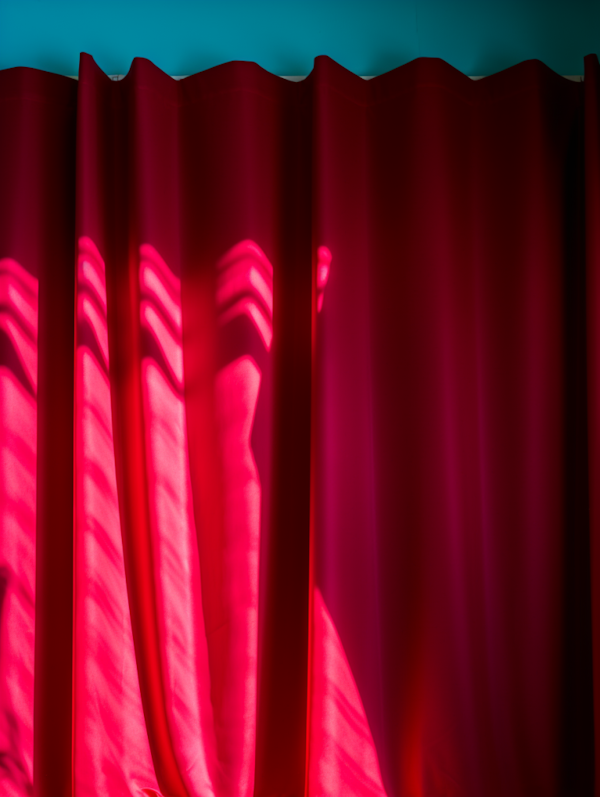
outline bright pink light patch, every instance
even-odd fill
[[[106,308],[105,265],[100,254],[90,238],[80,238],[77,277],[77,318],[78,344],[76,356],[75,448],[76,498],[74,575],[75,579],[74,718],[74,780],[76,797],[94,797],[99,794],[136,795],[144,785],[158,789],[147,737],[137,672],[128,602],[117,494],[110,394]]]
[[[245,240],[231,248],[220,260],[217,265],[219,272],[217,288],[217,304],[220,311],[219,322],[225,324],[237,316],[244,314],[253,322],[262,339],[266,349],[270,350],[272,341],[273,315],[273,268],[263,251],[253,241]]]
[[[217,303],[221,306],[250,291],[254,292],[263,302],[268,312],[272,315],[272,276],[264,277],[249,257],[243,257],[227,266],[221,266],[223,271],[219,279],[217,293]],[[254,254],[254,247],[251,252]]]
[[[320,312],[323,305],[324,289],[329,277],[332,256],[330,250],[325,246],[319,246],[317,252],[317,311]]]
[[[140,247],[140,283],[143,294],[147,292],[156,298],[156,302],[168,320],[177,330],[181,329],[180,280],[174,275],[152,246],[145,244]]]
[[[314,590],[314,637],[309,774],[309,795],[333,797],[340,795],[353,795],[357,797],[385,797],[376,750],[359,693],[340,639],[319,589]]]
[[[225,582],[227,591],[229,652],[227,657],[224,694],[221,717],[226,734],[223,752],[230,764],[227,793],[249,797],[253,794],[256,710],[258,605],[258,589],[261,491],[259,477],[250,445],[250,440],[261,379],[259,370],[252,358],[248,356],[239,358],[218,371],[216,387],[217,420],[223,461],[224,491]]]
[[[190,795],[214,795],[213,779],[217,766],[216,743],[210,694],[210,680],[202,604],[198,547],[193,511],[187,447],[185,407],[183,395],[183,364],[180,281],[152,246],[144,245],[140,249],[141,324],[149,333],[162,355],[161,362],[145,355],[142,364],[142,380],[153,557],[167,716],[176,761]]]
[[[0,765],[0,793],[9,797],[28,797],[32,792],[35,600],[36,477],[36,425],[38,282],[13,259],[0,259],[0,326],[23,370],[21,374],[14,373],[8,365],[0,365]]]
[[[235,318],[244,314],[252,321],[261,338],[266,349],[269,351],[272,343],[272,324],[271,320],[264,312],[258,304],[250,298],[247,297],[240,300],[219,315],[219,324],[224,325]]]
[[[261,486],[250,442],[262,374],[251,356],[241,356],[221,369],[217,375],[215,400],[217,429],[222,459],[224,554],[224,575],[228,621],[213,637],[215,649],[228,651],[223,660],[223,684],[220,717],[221,729],[220,746],[222,761],[229,763],[223,781],[223,794],[251,797],[254,787],[254,761],[256,714],[259,552],[260,546]],[[272,343],[273,269],[262,250],[253,241],[245,240],[236,245],[223,256],[218,264],[217,307],[221,326],[244,314],[253,324],[268,351]]]
[[[180,329],[175,333],[164,323],[163,319],[151,303],[145,301],[141,302],[141,315],[143,325],[151,331],[164,356],[164,360],[169,368],[169,372],[173,378],[179,391],[183,389],[183,355],[180,337]]]
[[[331,264],[332,256],[330,250],[324,246],[319,246],[317,253],[318,260],[317,279],[317,285],[319,288],[323,288],[328,280],[330,264]]]
[[[38,293],[37,281],[15,261],[9,258],[0,260],[0,327],[11,341],[13,348],[27,375],[30,384],[34,391],[37,389],[37,319]]]
[[[260,482],[250,443],[262,374],[251,356],[241,356],[216,374],[214,427],[217,436],[223,495],[223,585],[226,622],[207,637],[204,621],[197,535],[193,511],[187,444],[180,282],[152,245],[140,246],[139,277],[140,295],[139,320],[145,336],[141,371],[152,547],[166,716],[177,763],[190,797],[251,797],[254,786],[258,590],[261,502]],[[76,426],[76,467],[75,726],[75,797],[102,793],[159,795],[146,733],[137,670],[131,630],[116,487],[109,373],[105,271],[101,255],[89,239],[81,238],[78,264]],[[217,303],[221,326],[242,315],[250,319],[268,350],[272,340],[272,268],[258,246],[246,240],[221,259]],[[207,651],[212,644],[224,686],[220,703],[213,706],[214,689]]]

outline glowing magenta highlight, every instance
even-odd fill
[[[166,370],[152,356],[144,355],[142,363],[142,382],[150,510],[155,584],[158,604],[159,631],[167,717],[176,760],[189,795],[215,795],[214,777],[218,776],[215,732],[211,700],[207,645],[204,624],[197,538],[192,505],[183,392],[183,361],[181,319],[181,283],[154,248],[145,244],[140,249],[140,321],[160,350]]]
[[[137,795],[144,786],[158,790],[148,742],[140,693],[128,601],[117,494],[110,394],[106,308],[105,265],[99,252],[90,238],[80,238],[77,277],[77,326],[75,428],[75,494],[74,605],[74,797],[94,797],[98,794]],[[97,345],[91,349],[87,342],[94,339]]]
[[[34,685],[36,502],[37,374],[38,282],[13,258],[0,259],[0,325],[23,368],[24,376],[13,373],[7,365],[0,365],[0,758],[0,792],[7,797],[29,797],[33,789],[33,707]]]
[[[327,246],[319,246],[317,252],[317,311],[320,312],[323,306],[324,294],[324,289],[329,277],[332,255]]]
[[[219,315],[219,322],[222,326],[240,315],[246,315],[253,323],[263,342],[265,347],[269,352],[272,342],[272,323],[270,319],[253,299],[247,297],[240,300]]]
[[[244,240],[230,249],[218,262],[217,304],[220,310],[220,323],[224,324],[243,313],[253,322],[267,350],[271,348],[273,329],[273,269],[265,254],[258,245],[249,240]]]
[[[261,485],[250,442],[261,381],[260,370],[251,356],[242,355],[216,373],[214,426],[218,440],[224,497],[224,539],[223,560],[226,624],[207,637],[204,621],[197,535],[193,510],[187,446],[180,281],[152,246],[143,244],[139,251],[139,322],[145,334],[141,371],[152,545],[167,719],[176,759],[190,797],[251,797],[253,792],[257,673],[258,583],[261,505]],[[91,239],[81,238],[77,274],[76,487],[75,576],[75,797],[86,797],[99,793],[160,795],[149,748],[138,681],[135,657],[128,603],[116,485],[110,392],[105,270],[103,259]],[[221,327],[241,316],[249,318],[268,351],[272,341],[272,267],[256,243],[243,241],[226,254],[218,264],[217,311]],[[215,646],[224,684],[222,703],[213,706],[208,647]]]
[[[360,696],[340,639],[319,589],[315,587],[313,602],[313,656],[311,724],[308,795],[334,797],[341,795],[355,795],[359,797],[385,797],[376,750]]]

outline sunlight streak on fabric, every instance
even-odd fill
[[[315,588],[313,601],[314,611],[314,649],[312,685],[311,739],[309,773],[309,794],[313,797],[322,796],[352,795],[358,797],[385,797],[376,750],[360,696],[340,639],[319,589]]]
[[[163,368],[150,354],[143,357],[142,372],[150,508],[157,600],[160,607],[159,618],[168,721],[178,764],[190,795],[214,795],[212,768],[216,765],[216,744],[214,736],[207,649],[202,608],[199,561],[196,532],[192,508],[183,393],[183,369],[180,283],[153,247],[145,244],[140,250],[141,324],[161,352]]]
[[[262,339],[266,349],[270,350],[272,339],[273,295],[273,271],[272,266],[264,253],[256,243],[245,239],[233,247],[221,258],[218,264],[219,274],[217,288],[217,301],[220,311],[220,323],[224,324],[241,314],[246,314],[254,324]]]
[[[124,797],[138,793],[142,787],[158,788],[154,771],[146,732],[135,657],[127,591],[117,495],[108,364],[105,274],[104,262],[94,243],[88,237],[79,240],[77,284],[76,439],[75,596],[74,717],[74,777],[75,797],[91,797],[101,793]]]
[[[6,336],[0,351],[0,762],[0,792],[7,797],[25,797],[32,793],[35,601],[36,475],[37,302],[39,284],[16,261],[8,258],[0,260],[0,329]],[[15,354],[23,370],[19,375],[11,361]]]
[[[324,289],[329,278],[332,255],[328,247],[324,246],[319,246],[317,252],[317,311],[320,312],[323,306],[324,296]]]

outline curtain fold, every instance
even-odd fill
[[[7,796],[162,795],[166,797],[324,796],[441,797],[598,795],[599,565],[600,391],[600,156],[598,58],[586,56],[584,84],[569,82],[534,60],[474,83],[439,59],[420,59],[367,82],[323,56],[301,84],[282,80],[249,63],[233,62],[175,82],[145,59],[135,59],[125,80],[112,82],[85,53],[77,81],[26,68],[0,71],[0,787]]]

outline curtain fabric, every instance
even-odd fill
[[[600,596],[600,69],[596,55],[586,57],[584,84],[571,83],[534,60],[474,83],[441,60],[422,58],[367,83],[324,56],[303,83],[286,82],[249,63],[228,63],[177,82],[139,58],[124,81],[113,82],[84,54],[78,82],[27,68],[0,71],[0,792],[8,797],[258,796],[507,797],[600,794]]]

